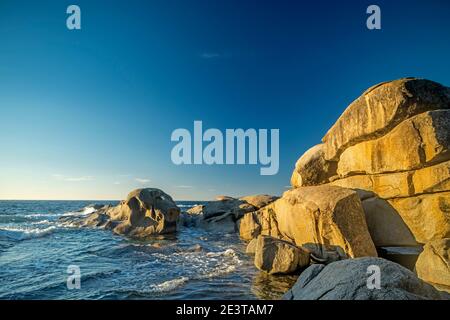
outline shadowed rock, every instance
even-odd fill
[[[326,266],[317,264],[309,267],[301,274],[296,283],[283,297],[283,299],[292,300],[408,300],[431,299],[449,299],[450,295],[437,290],[432,286],[419,279],[413,272],[393,262],[381,258],[367,257],[362,258],[348,259],[332,263]],[[380,272],[380,288],[369,287],[367,283],[374,284],[368,277],[375,274],[367,271],[370,266],[375,266],[379,268]]]

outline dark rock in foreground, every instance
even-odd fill
[[[381,258],[369,257],[344,260],[325,265],[316,264],[309,267],[301,274],[296,283],[282,298],[286,300],[411,300],[432,299],[436,300],[445,299],[450,299],[450,295],[437,290],[432,286],[419,279],[413,272],[393,262]],[[369,266],[378,266],[380,269],[380,288],[368,289],[368,278],[374,275],[368,271]]]

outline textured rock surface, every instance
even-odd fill
[[[420,114],[401,123],[391,131],[385,135],[377,139],[362,142],[348,148],[343,152],[339,159],[337,171],[340,177],[344,177],[352,174],[359,173],[374,174],[378,173],[402,171],[416,169],[420,168],[428,164],[450,159],[450,110],[437,110]]]
[[[300,248],[290,243],[267,236],[259,236],[256,241],[255,250],[255,265],[258,269],[266,272],[270,274],[287,274],[295,272],[298,268],[303,268],[309,265],[309,253]]]
[[[290,241],[298,246],[302,246],[306,244],[314,246],[316,254],[329,249],[340,252],[350,257],[373,256],[377,255],[375,248],[367,228],[361,203],[357,193],[349,189],[331,186],[319,186],[315,187],[302,187],[285,192],[283,197],[258,211],[245,215],[239,224],[241,238],[248,240],[260,234],[272,236]]]
[[[246,248],[246,253],[249,254],[255,254],[257,242],[257,238],[252,239],[247,245]]]
[[[185,216],[185,220],[189,220],[190,224],[210,230],[225,232],[232,232],[236,231],[236,221],[242,217],[247,213],[257,210],[276,200],[279,197],[267,195],[254,195],[243,197],[238,199],[227,196],[219,196],[216,201],[212,201],[204,205],[195,206],[187,211],[188,219]]]
[[[340,261],[332,263],[326,266],[320,265],[313,265],[308,268],[301,274],[293,288],[284,295],[282,299],[295,300],[376,300],[380,299],[391,300],[444,299],[449,299],[450,296],[437,290],[432,286],[422,281],[411,271],[393,262],[381,258],[365,257],[364,258],[350,259]],[[380,289],[369,289],[367,285],[368,278],[372,273],[368,273],[368,266],[378,266],[380,269]]]
[[[395,173],[390,173],[370,175],[355,175],[333,181],[328,184],[354,189],[359,189],[374,193],[379,197],[385,199],[404,197],[409,197],[425,193],[429,193],[445,191],[450,191],[450,161],[446,161],[432,166],[426,167],[421,169]]]
[[[362,204],[364,211],[369,232],[374,243],[377,247],[386,246],[414,246],[418,244],[415,239],[411,231],[397,211],[386,201],[377,197],[373,197],[362,201]]]
[[[374,139],[380,137],[389,131],[401,122],[413,116],[426,111],[450,108],[450,93],[449,89],[437,83],[428,80],[407,78],[383,83],[371,87],[352,103],[343,113],[337,121],[329,130],[322,140],[324,144],[324,151],[325,159],[330,160],[338,160],[340,155],[345,149],[362,141]]]
[[[419,278],[436,286],[436,288],[450,292],[450,238],[445,238],[428,242],[425,246],[416,263],[416,271]]]
[[[411,231],[417,242],[424,243],[434,239],[445,238],[450,237],[450,192],[444,192],[440,193],[425,194],[415,197],[393,199],[387,200],[390,206],[396,210]]]
[[[266,235],[282,239],[284,238],[280,232],[278,228],[278,224],[276,219],[276,215],[274,209],[274,205],[269,205],[255,212],[247,213],[243,218],[238,221],[238,226],[240,237],[244,240],[250,240],[257,237],[259,235]]]
[[[319,144],[309,149],[300,157],[295,166],[295,168],[291,178],[291,185],[294,187],[318,185],[329,182],[330,178],[336,176],[337,163],[333,161],[328,161],[324,159],[323,144]]]
[[[176,232],[177,227],[176,223],[180,212],[180,210],[170,196],[159,189],[153,188],[147,188],[143,189],[137,189],[129,193],[126,200],[123,201],[115,207],[105,206],[78,222],[82,225],[87,226],[104,227],[109,229],[113,229],[114,233],[136,238],[145,238],[150,236]]]
[[[263,207],[271,203],[279,198],[280,197],[269,195],[253,195],[249,196],[245,196],[238,199],[246,202],[251,205],[256,209],[262,208]]]

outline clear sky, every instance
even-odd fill
[[[262,193],[281,194],[287,187],[296,160],[308,148],[318,143],[349,103],[369,87],[380,82],[408,76],[424,77],[450,86],[450,1],[293,1],[244,0],[116,1],[44,1],[0,0],[0,199],[121,199],[133,188],[146,186],[161,188],[179,200],[208,200],[219,194],[242,195]],[[176,166],[171,162],[170,153],[174,143],[170,141],[171,132],[178,127],[192,130],[194,120],[202,120],[204,128],[280,128],[280,170],[276,176],[259,176],[259,165],[236,166]],[[369,31],[366,27],[366,7],[374,3],[381,7],[382,30]],[[66,7],[74,3],[81,7],[82,30],[71,31],[66,28]]]

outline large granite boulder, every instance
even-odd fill
[[[333,161],[327,161],[324,157],[323,144],[318,144],[308,150],[300,157],[295,166],[295,168],[291,178],[291,185],[294,187],[309,186],[321,184],[329,182],[332,177],[336,176],[337,163]]]
[[[295,188],[284,193],[282,198],[256,212],[248,213],[240,220],[239,229],[241,238],[248,240],[259,235],[268,235],[289,241],[298,246],[308,245],[315,256],[321,256],[324,250],[335,250],[345,257],[377,256],[376,250],[369,233],[360,200],[356,192],[345,188],[324,185],[320,186]]]
[[[367,257],[351,259],[339,261],[326,265],[314,264],[302,272],[296,283],[283,297],[283,299],[292,300],[390,300],[449,299],[450,296],[437,290],[432,286],[419,279],[413,272],[393,262],[381,258]],[[371,277],[376,276],[374,273],[379,267],[380,285],[377,289],[376,282]]]
[[[393,129],[397,125],[403,121],[416,115],[427,111],[443,109],[450,109],[450,89],[435,82],[423,79],[407,78],[378,84],[370,88],[352,103],[344,112],[323,138],[325,159],[337,161],[345,149],[362,141],[372,140],[382,136]]]
[[[254,263],[257,268],[270,274],[287,274],[292,273],[301,268],[308,266],[310,261],[309,252],[306,251],[288,242],[267,236],[259,236],[256,241],[255,248],[255,258]]]
[[[186,215],[190,218],[185,220],[191,221],[191,225],[209,230],[213,230],[219,232],[236,232],[236,221],[243,217],[247,213],[255,211],[264,206],[276,200],[279,197],[267,195],[253,195],[239,198],[235,198],[227,196],[220,196],[215,201],[211,201],[203,205],[199,205],[187,210]]]
[[[425,79],[407,78],[379,84],[370,88],[350,105],[322,139],[323,143],[307,151],[298,161],[290,182],[295,188],[306,184],[313,186],[322,185],[338,186],[355,190],[360,197],[370,234],[376,246],[411,246],[437,239],[450,238],[450,88]],[[256,233],[255,225],[247,223],[248,228],[246,234]],[[329,170],[333,164],[337,165],[335,175]],[[250,222],[250,216],[245,221]]]
[[[385,200],[377,197],[372,197],[363,200],[362,203],[369,232],[374,243],[377,247],[390,246],[417,246],[418,244],[410,229],[396,209]]]
[[[414,236],[416,241],[420,243],[425,243],[431,240],[450,237],[450,192],[446,192],[425,194],[416,197],[398,198],[387,200],[389,204],[399,214]]]
[[[422,253],[420,254],[415,266],[418,277],[423,280],[433,285],[440,290],[444,290],[450,293],[450,238],[440,239],[431,241],[426,244]]]
[[[261,208],[271,203],[279,198],[278,196],[266,195],[267,194],[262,194],[260,195],[254,195],[246,196],[239,198],[239,200],[244,201],[249,204],[253,206],[256,210]]]
[[[359,174],[331,181],[329,184],[348,188],[362,190],[376,194],[380,198],[387,199],[409,197],[424,194],[446,191],[450,191],[450,161],[446,161],[416,170],[408,170],[397,172],[378,174]]]
[[[411,170],[420,168],[427,165],[450,159],[450,110],[436,110],[423,113],[415,116],[401,123],[391,131],[385,135],[377,139],[363,141],[353,146],[347,148],[341,155],[338,164],[337,172],[340,177],[344,177],[353,174],[372,174]]]
[[[172,198],[160,189],[152,188],[145,188],[143,189],[137,189],[129,193],[126,199],[116,206],[105,206],[78,222],[80,224],[86,226],[104,227],[112,230],[118,234],[140,239],[155,235],[167,234],[176,232],[177,226],[177,220],[180,213],[180,210]]]

